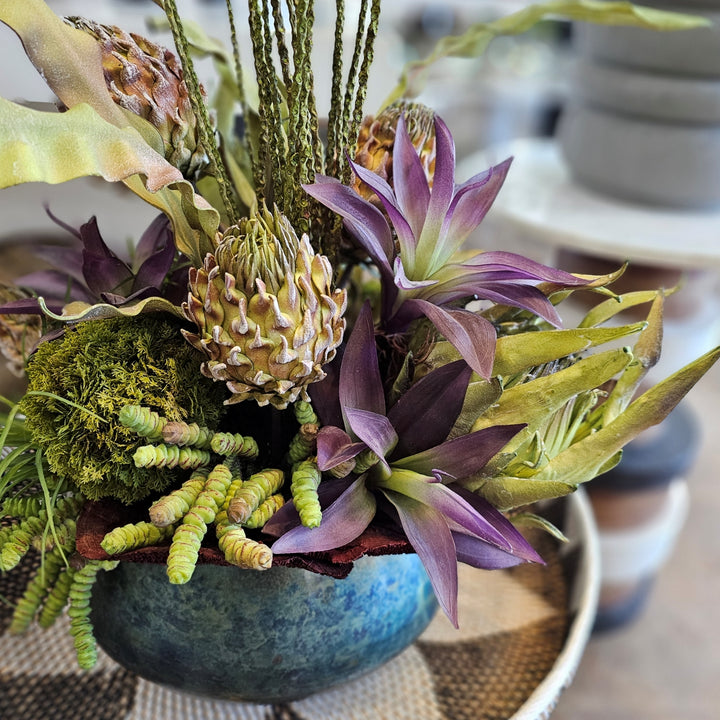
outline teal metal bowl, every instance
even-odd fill
[[[163,565],[123,563],[114,571],[100,574],[93,590],[91,617],[99,645],[121,665],[145,679],[185,691],[221,699],[274,704],[295,700],[361,675],[383,664],[413,642],[430,621],[438,607],[428,578],[416,554],[361,558],[347,578],[338,580],[297,569],[276,566],[264,572],[241,570],[235,567],[200,565],[188,585],[170,585]]]

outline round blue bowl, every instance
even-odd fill
[[[275,567],[263,572],[242,570],[235,567],[200,565],[187,585],[170,585],[163,565],[122,563],[112,572],[100,573],[93,591],[91,617],[99,645],[118,663],[145,679],[185,691],[221,699],[274,704],[295,700],[361,675],[381,665],[413,642],[430,621],[438,607],[425,571],[416,554],[361,558],[347,578],[338,580],[299,569]]]

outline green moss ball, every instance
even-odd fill
[[[154,468],[135,468],[133,452],[148,442],[120,424],[117,416],[124,404],[144,405],[173,421],[183,420],[216,429],[223,411],[224,386],[200,375],[201,356],[181,336],[179,322],[165,315],[144,315],[136,318],[117,318],[87,321],[67,330],[61,338],[40,344],[28,367],[29,390],[56,395],[27,395],[21,403],[34,440],[43,451],[51,469],[71,481],[89,498],[113,497],[129,503],[167,487],[182,471]]]

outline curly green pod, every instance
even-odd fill
[[[293,406],[294,413],[298,423],[302,425],[310,423],[313,424],[318,424],[319,420],[310,402],[302,400],[298,400]]]
[[[315,460],[306,460],[298,465],[292,474],[290,489],[293,500],[303,526],[314,528],[320,525],[322,517],[322,513],[317,491],[322,477]]]
[[[34,536],[31,543],[34,548],[39,551],[50,551],[54,549],[58,546],[64,550],[68,550],[74,547],[76,531],[76,521],[72,518],[66,518],[59,524],[55,524],[55,533],[48,532]]]
[[[61,614],[68,601],[68,598],[75,571],[72,567],[66,567],[60,574],[54,585],[48,594],[42,609],[38,617],[38,623],[40,627],[46,629],[50,628]]]
[[[257,457],[259,453],[259,449],[256,441],[251,436],[243,436],[239,434],[218,432],[213,435],[211,443],[211,447],[214,452],[223,456],[235,456],[253,459]]]
[[[245,523],[256,509],[267,499],[282,487],[284,480],[283,472],[278,469],[266,469],[251,476],[242,486],[229,503],[227,511],[230,519],[236,523]]]
[[[50,588],[54,586],[64,566],[64,560],[60,554],[52,552],[45,555],[43,567],[39,568],[26,587],[24,594],[19,600],[14,610],[9,628],[10,634],[22,634],[27,630],[37,614],[47,595]]]
[[[162,439],[162,431],[167,422],[165,418],[161,416],[147,407],[136,405],[124,405],[120,411],[118,417],[120,423],[140,436],[155,441]]]
[[[142,521],[134,524],[129,524],[115,528],[106,534],[101,542],[102,549],[109,555],[117,555],[137,548],[155,545],[171,537],[173,533],[173,527],[159,527],[147,521]]]
[[[0,570],[7,572],[17,566],[20,561],[28,551],[35,536],[40,534],[44,531],[46,520],[40,516],[36,516],[24,520],[12,527],[4,543],[0,552]],[[45,513],[41,510],[41,515]]]
[[[283,495],[279,493],[273,495],[264,501],[250,516],[244,524],[245,527],[252,529],[262,528],[277,511],[283,506],[285,501]]]
[[[216,533],[218,540],[218,546],[223,553],[226,561],[241,568],[246,569],[262,570],[267,569],[272,565],[272,550],[263,543],[247,538],[243,527],[229,519],[226,509],[222,509],[216,519]]]
[[[288,450],[287,457],[290,464],[298,463],[308,458],[315,451],[317,436],[319,428],[318,424],[306,423],[301,426],[298,432],[292,439]]]
[[[79,666],[83,669],[91,669],[97,663],[97,648],[93,632],[93,628],[89,619],[90,611],[90,601],[93,585],[100,570],[110,571],[119,565],[119,561],[90,561],[85,566],[74,573],[68,596],[69,600],[68,614],[70,621],[70,633],[73,638]]]
[[[179,467],[183,469],[196,469],[209,463],[211,458],[209,451],[188,447],[180,448],[178,445],[145,445],[137,449],[133,456],[135,466],[139,468],[148,468],[152,467],[163,468],[172,468]]]
[[[214,433],[206,427],[202,427],[195,423],[188,423],[180,421],[167,422],[163,428],[161,434],[163,442],[171,445],[186,446],[191,446],[199,449],[206,450],[210,448]]]
[[[26,518],[38,515],[43,506],[44,497],[41,493],[34,495],[9,498],[5,499],[0,509],[0,516],[10,516],[20,518]]]
[[[207,471],[196,471],[182,486],[156,501],[149,509],[150,521],[159,528],[178,523],[189,510],[204,487],[207,477]]]
[[[202,542],[207,530],[207,526],[215,520],[218,513],[222,511],[228,491],[232,482],[232,473],[226,465],[220,463],[208,475],[204,488],[199,494],[188,512],[183,518],[183,522],[174,532],[167,563],[167,573],[171,584],[183,584],[189,581],[194,571]]]

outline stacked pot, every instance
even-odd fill
[[[676,208],[720,209],[720,0],[645,0],[644,4],[659,8],[704,16],[713,23],[712,27],[679,32],[656,32],[640,29],[583,24],[576,27],[578,60],[573,85],[559,130],[559,141],[567,163],[576,180],[594,190],[631,201]]]

